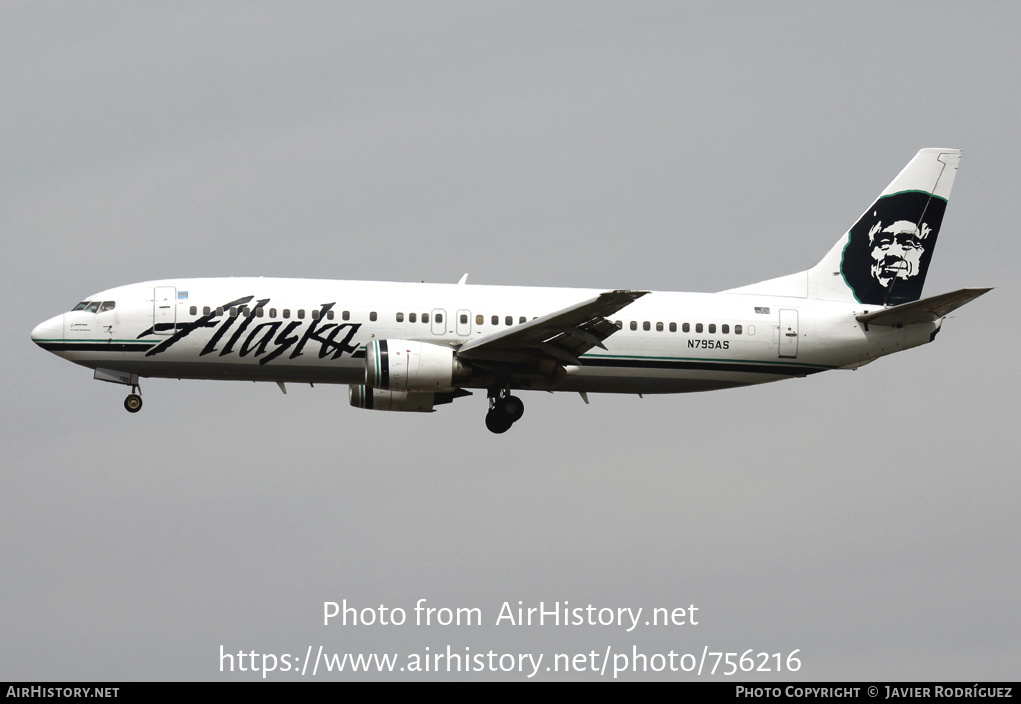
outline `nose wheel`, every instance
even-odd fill
[[[131,413],[136,413],[141,410],[143,404],[142,399],[139,393],[140,390],[138,386],[132,386],[132,393],[127,396],[124,401],[124,406],[127,411]]]
[[[486,416],[485,422],[487,427],[491,432],[499,434],[506,432],[515,422],[521,418],[524,412],[524,404],[519,398],[511,395],[506,391],[490,392],[490,409]]]

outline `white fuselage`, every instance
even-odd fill
[[[599,290],[470,285],[255,278],[212,278],[154,281],[113,288],[90,297],[90,301],[115,303],[106,310],[79,310],[61,314],[37,326],[32,338],[42,347],[83,366],[150,377],[362,384],[365,378],[365,346],[376,339],[415,340],[456,349],[468,341],[506,329],[598,295]],[[807,298],[732,293],[652,292],[608,317],[621,328],[605,340],[605,350],[595,346],[557,376],[532,375],[510,380],[513,388],[625,393],[668,393],[710,390],[772,381],[838,368],[855,368],[880,356],[929,342],[941,322],[866,330],[854,317],[875,307]],[[492,382],[479,378],[457,384],[469,388],[483,387]]]

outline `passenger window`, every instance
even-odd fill
[[[505,325],[509,326],[513,325],[513,320],[512,316],[505,316]]]
[[[687,333],[691,332],[690,331],[690,324],[686,322],[687,323],[683,323],[682,328],[682,332]]]
[[[677,325],[674,321],[669,324],[669,330],[672,334],[677,332]]]
[[[230,310],[230,316],[233,317],[237,317],[238,313],[238,309],[235,307],[231,307]]]
[[[724,335],[729,333],[729,325],[724,323],[721,327],[721,331]]]
[[[735,325],[734,328],[734,332],[737,336],[738,335],[742,334],[742,325]]]
[[[264,317],[265,313],[265,309],[261,306],[256,309],[256,316],[260,318]]]
[[[342,320],[347,321],[350,319],[350,311],[346,310],[342,312]]]
[[[404,314],[403,312],[399,312],[397,313],[396,314],[396,322],[400,323],[404,322]]]
[[[409,313],[408,318],[409,322],[412,323],[416,323],[417,321],[417,314],[415,313]]]
[[[439,323],[443,322],[443,315],[442,313],[438,313],[436,314],[435,315],[435,322]]]
[[[497,315],[493,315],[491,319],[491,322],[494,326],[499,324],[499,318]]]
[[[203,315],[209,315],[211,311],[210,307],[209,306],[205,306],[203,309]]]
[[[466,314],[461,314],[459,319],[461,324],[467,324],[468,322],[468,315]]]
[[[634,331],[637,330],[637,321],[631,321],[630,324],[630,330]]]
[[[427,313],[423,313],[421,317],[422,323],[428,323],[429,321],[429,314]]]
[[[197,307],[195,306],[190,306],[189,313],[189,314],[193,316],[197,315]]]
[[[224,314],[224,308],[222,307],[217,307],[216,311],[216,315],[219,316],[223,316]]]
[[[664,324],[661,322],[657,322],[656,325],[656,330],[661,333],[664,329]]]
[[[297,318],[300,319],[304,319],[305,317],[305,310],[300,308],[297,312]]]
[[[332,309],[327,312],[327,317],[330,321],[335,319],[335,313]]]
[[[282,312],[282,316],[285,320],[290,318],[290,310],[288,309],[283,309]]]
[[[643,331],[649,331],[651,328],[650,322],[648,321],[644,321],[643,324]]]
[[[318,320],[320,316],[320,311],[318,310],[312,310],[311,312],[311,316],[312,320]]]
[[[519,319],[519,324],[522,324],[526,322],[527,318],[524,316],[520,316]]]
[[[708,327],[708,331],[711,335],[716,333],[716,324],[709,324]]]
[[[369,320],[373,322],[377,321],[377,314],[374,310],[369,313]]]
[[[622,321],[618,320],[615,322],[615,326],[619,329],[623,329],[623,325]]]
[[[276,318],[277,316],[277,309],[273,308],[269,310],[269,317],[272,318]]]
[[[484,321],[484,319],[483,315],[479,314],[476,315],[476,319],[475,321],[476,325],[482,325]]]
[[[703,324],[701,323],[697,323],[695,327],[695,332],[698,333],[702,333],[703,331]]]

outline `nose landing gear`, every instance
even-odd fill
[[[524,403],[517,397],[510,395],[509,390],[489,390],[490,407],[485,420],[487,428],[494,433],[500,434],[506,432],[515,422],[521,418],[524,412]]]
[[[127,396],[124,401],[124,406],[127,411],[131,413],[136,413],[141,410],[143,403],[140,394],[140,387],[137,385],[132,385],[132,393]]]
[[[127,372],[105,368],[96,368],[94,372],[94,379],[107,382],[130,386],[132,392],[124,399],[124,408],[131,413],[137,413],[142,407],[142,400],[140,394],[139,375],[136,373]]]

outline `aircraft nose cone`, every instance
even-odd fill
[[[63,315],[61,314],[41,323],[34,328],[31,334],[32,339],[37,345],[44,346],[48,342],[57,341],[63,339]]]

